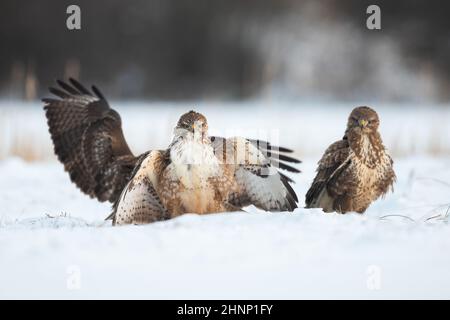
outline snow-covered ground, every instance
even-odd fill
[[[413,109],[381,108],[382,132],[387,146],[395,151],[395,167],[398,178],[394,193],[374,203],[364,215],[338,215],[300,208],[293,213],[265,213],[249,207],[249,213],[214,214],[206,216],[189,214],[169,221],[143,226],[111,227],[110,222],[102,221],[110,212],[110,204],[101,204],[80,193],[70,181],[62,166],[52,158],[50,143],[40,109],[33,105],[13,113],[3,111],[3,131],[13,135],[16,129],[23,129],[43,160],[28,162],[6,155],[0,163],[0,298],[310,298],[450,298],[450,229],[446,214],[450,214],[450,185],[449,126],[440,124],[449,122],[449,108]],[[325,147],[343,134],[346,115],[352,107],[298,109],[295,118],[268,108],[268,121],[264,113],[254,113],[250,110],[239,111],[239,118],[233,115],[234,104],[227,109],[204,109],[210,120],[210,126],[221,134],[230,135],[226,129],[249,119],[253,130],[272,128],[269,138],[279,136],[280,143],[297,149],[304,162],[299,166],[303,173],[294,177],[297,183],[295,187],[303,207],[304,196],[314,176],[315,165]],[[164,147],[178,114],[186,109],[181,107],[143,111],[145,116],[139,116],[140,107],[136,106],[122,115],[126,134],[136,152],[152,146]],[[4,153],[15,140],[4,134],[2,143]],[[139,139],[139,130],[144,130],[149,135],[145,140]],[[430,141],[439,136],[434,147],[429,149]],[[25,116],[27,121],[19,122],[20,116]]]

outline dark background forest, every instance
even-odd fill
[[[167,100],[194,99],[246,99],[258,97],[278,99],[307,99],[311,98],[349,100],[362,99],[376,99],[382,101],[418,101],[447,102],[450,98],[450,7],[443,1],[387,1],[335,0],[305,1],[283,0],[165,0],[99,1],[1,0],[0,5],[0,97],[11,99],[34,99],[45,94],[46,88],[57,78],[76,77],[87,83],[95,83],[112,98]],[[366,29],[366,9],[371,3],[381,6],[382,30]],[[81,7],[81,30],[71,31],[66,28],[66,7],[75,3]]]

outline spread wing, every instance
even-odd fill
[[[274,146],[267,141],[252,139],[243,139],[249,142],[258,149],[261,154],[275,167],[281,169],[294,173],[300,173],[301,171],[293,166],[293,164],[298,164],[302,162],[300,160],[287,155],[288,154],[293,153],[293,150],[284,147]],[[226,138],[214,136],[211,136],[210,139],[216,155],[223,157],[222,153],[227,149],[227,143],[230,143]],[[284,177],[284,179],[290,183],[294,183],[294,181],[290,178],[279,171],[279,174]]]
[[[322,192],[332,181],[336,181],[349,164],[348,155],[349,157],[349,145],[347,140],[343,139],[334,143],[328,147],[318,164],[317,173],[315,178],[311,186],[306,195],[305,203],[307,208],[315,207],[315,204],[318,200]]]
[[[101,201],[115,201],[128,181],[138,159],[131,152],[125,140],[121,125],[121,119],[118,113],[112,109],[100,91],[94,85],[91,92],[74,79],[70,79],[70,84],[57,80],[59,87],[50,87],[50,91],[60,99],[43,99],[49,130],[54,146],[55,153],[69,175],[71,180],[84,193]]]
[[[229,201],[231,205],[241,207],[252,205],[267,211],[293,211],[297,206],[298,198],[290,183],[290,179],[278,171],[271,162],[275,159],[267,155],[271,150],[271,145],[266,143],[266,149],[261,150],[256,143],[244,138],[235,137],[227,139],[215,137],[212,142],[215,154],[223,164],[231,166],[235,168],[234,176],[239,187],[240,191],[232,195]],[[290,157],[287,157],[283,159],[293,159],[289,162],[294,162],[298,163],[299,161]],[[291,170],[295,168],[288,165]],[[270,153],[273,157],[275,153]]]

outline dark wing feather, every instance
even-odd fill
[[[276,167],[290,172],[296,173],[300,173],[300,170],[292,166],[292,164],[298,164],[302,162],[300,160],[287,155],[285,153],[293,153],[293,150],[284,147],[274,146],[269,142],[263,140],[247,139],[250,142],[261,152],[268,158],[271,164]]]
[[[115,201],[128,181],[136,164],[137,159],[130,150],[123,135],[120,116],[115,110],[111,109],[107,101],[97,88],[93,87],[94,95],[75,79],[70,79],[70,84],[57,80],[58,88],[50,88],[50,92],[62,99],[43,99],[49,130],[54,146],[55,153],[72,180],[84,193],[101,201]]]
[[[318,198],[323,190],[331,180],[336,180],[341,172],[345,169],[347,165],[346,163],[349,153],[348,140],[344,139],[334,143],[328,147],[318,164],[317,173],[315,178],[311,186],[306,195],[305,203],[307,208],[310,208]]]
[[[270,150],[277,150],[278,152],[287,153],[293,153],[293,150],[288,148],[276,146],[272,146],[270,142],[258,139],[246,139],[259,148],[260,149]],[[298,161],[300,160],[295,160]]]
[[[227,139],[219,137],[211,137],[212,146],[216,155],[223,164],[235,165],[235,178],[237,183],[240,187],[240,192],[232,195],[229,200],[230,204],[236,207],[241,207],[252,205],[267,211],[293,211],[297,206],[298,199],[296,194],[290,184],[292,180],[280,172],[271,164],[270,159],[256,144],[244,138],[236,137]]]
[[[273,146],[267,141],[251,139],[245,139],[248,141],[258,149],[269,161],[274,167],[294,173],[300,173],[301,171],[292,165],[301,163],[301,160],[295,158],[290,156],[286,155],[286,153],[291,153],[294,151],[285,147]],[[214,148],[220,152],[224,149],[225,144],[227,140],[226,138],[215,136],[211,136],[210,139],[212,143]],[[292,179],[280,172],[280,173],[289,183],[295,183]]]

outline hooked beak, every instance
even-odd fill
[[[364,119],[362,119],[360,120],[359,121],[360,128],[361,127],[363,128],[367,126],[368,122],[368,121]]]

